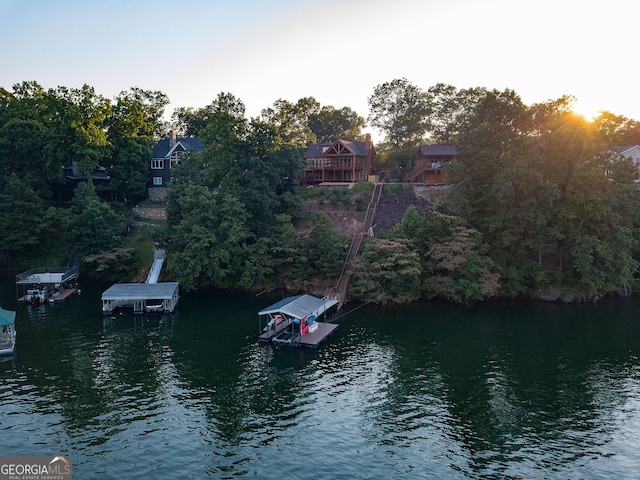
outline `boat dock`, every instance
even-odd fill
[[[155,284],[141,283],[129,283],[115,284],[102,293],[102,309],[104,314],[109,314],[119,308],[128,308],[133,307],[134,313],[155,312],[173,312],[177,305],[179,298],[179,284],[176,282],[153,283]]]
[[[157,282],[165,259],[165,250],[155,250],[154,255],[154,261],[147,277],[146,283],[127,283],[115,284],[102,293],[102,309],[104,314],[110,314],[120,308],[133,308],[134,313],[157,312],[169,313],[175,311],[179,298],[179,284],[175,282]]]
[[[73,294],[78,291],[77,284],[78,275],[79,271],[78,267],[57,268],[55,267],[45,267],[43,268],[35,268],[16,276],[16,295],[18,303],[30,303],[61,302]]]
[[[0,355],[10,355],[14,353],[16,340],[15,321],[16,312],[7,310],[0,307]]]
[[[338,329],[338,325],[319,321],[316,320],[328,310],[339,303],[339,298],[332,296],[326,296],[321,299],[306,294],[286,298],[259,312],[259,318],[268,320],[266,326],[262,327],[258,340],[263,343],[271,343],[275,345],[302,347],[317,347]]]

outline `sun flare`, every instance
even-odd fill
[[[583,116],[586,120],[591,121],[597,117],[602,109],[597,107],[591,102],[584,100],[576,99],[572,106],[572,111],[577,114]]]

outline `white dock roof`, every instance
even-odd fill
[[[286,298],[259,312],[258,315],[264,315],[282,313],[295,318],[300,319],[304,318],[325,306],[325,301],[316,297],[306,294]]]
[[[179,286],[179,282],[163,282],[154,284],[140,283],[127,283],[115,284],[102,293],[102,300],[115,300],[128,299],[132,300],[137,299],[171,299]]]

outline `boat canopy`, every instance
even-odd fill
[[[298,319],[304,318],[325,306],[325,300],[306,294],[289,297],[284,299],[259,312],[259,316],[265,315],[282,314]]]
[[[6,310],[0,307],[0,326],[14,325],[16,313],[17,312]]]

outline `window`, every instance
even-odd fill
[[[181,163],[180,156],[182,152],[175,152],[171,154],[170,159],[170,167],[172,168]]]
[[[164,160],[160,159],[152,159],[151,164],[151,169],[164,169]]]
[[[163,180],[162,177],[153,177],[153,185],[160,186],[163,184]]]

